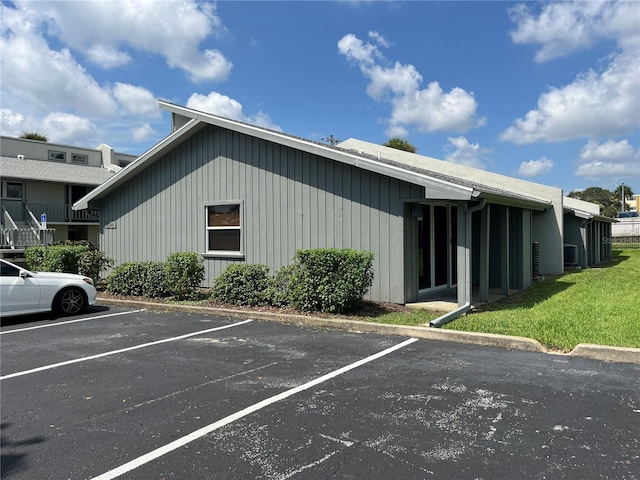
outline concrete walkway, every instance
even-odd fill
[[[98,304],[110,306],[128,306],[166,311],[179,311],[243,318],[251,318],[256,320],[273,321],[313,327],[338,329],[355,332],[408,336],[418,338],[504,348],[512,350],[546,353],[556,355],[585,358],[610,362],[640,364],[640,348],[613,347],[589,344],[579,344],[570,353],[562,353],[550,350],[545,347],[536,340],[528,338],[494,334],[448,330],[426,326],[411,326],[382,324],[353,320],[346,318],[325,318],[308,315],[296,315],[225,308],[217,308],[147,302],[132,300],[123,300],[98,297]]]

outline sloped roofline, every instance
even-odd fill
[[[618,223],[619,221],[617,219],[598,214],[596,214],[575,208],[565,206],[564,211],[573,215],[578,218],[586,220],[594,220],[606,223]]]
[[[161,157],[166,149],[185,136],[189,135],[198,131],[203,125],[198,120],[193,120],[163,139],[144,153],[133,162],[125,167],[105,182],[77,201],[72,207],[73,210],[81,210],[89,208],[89,202],[94,199],[99,198],[114,189],[120,184],[136,174],[149,164]]]
[[[350,165],[410,183],[422,186],[427,190],[426,198],[435,199],[467,201],[486,193],[476,189],[472,186],[457,183],[454,179],[443,179],[386,160],[324,144],[253,125],[207,113],[164,101],[159,101],[160,108],[189,120],[183,125],[150,149],[129,165],[73,205],[74,210],[88,209],[90,200],[101,198],[147,166],[160,158],[181,139],[194,133],[208,124],[234,131]],[[518,201],[522,206],[541,210],[549,207],[549,203],[521,197]],[[502,197],[499,192],[495,197]]]

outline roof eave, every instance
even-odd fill
[[[565,211],[579,218],[586,220],[594,220],[606,223],[617,223],[618,221],[617,219],[598,214],[596,214],[577,209],[569,207],[565,207]]]
[[[540,211],[549,210],[552,206],[552,201],[539,200],[531,198],[519,198],[487,192],[481,192],[479,195],[480,198],[485,198],[490,203],[498,204],[513,207],[523,208],[531,210]]]
[[[81,210],[89,208],[90,201],[101,197],[116,187],[116,185],[140,171],[142,168],[160,157],[166,149],[170,147],[174,142],[188,134],[193,133],[204,126],[201,121],[193,120],[188,123],[165,138],[144,153],[133,162],[127,166],[96,188],[73,204],[72,210]]]
[[[414,172],[358,155],[339,150],[329,146],[320,145],[316,143],[245,123],[197,111],[168,102],[160,101],[160,106],[165,110],[223,128],[231,129],[238,132],[293,148],[363,169],[425,187],[426,191],[426,198],[435,199],[462,200],[469,200],[475,196],[472,188]]]

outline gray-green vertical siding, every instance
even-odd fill
[[[370,296],[374,300],[399,303],[405,303],[404,202],[423,189],[414,185],[311,154],[213,126],[208,126],[184,141],[130,180],[101,200],[101,248],[117,262],[163,260],[172,252],[183,251],[206,252],[205,205],[209,202],[242,201],[244,208],[244,259],[205,257],[207,286],[230,264],[240,262],[267,264],[273,271],[292,262],[296,250],[320,247],[350,248],[373,251],[375,276]],[[113,221],[117,228],[104,228]]]

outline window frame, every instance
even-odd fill
[[[205,226],[205,252],[202,256],[209,257],[242,258],[244,258],[244,203],[242,200],[226,200],[222,201],[207,202],[204,204]],[[218,227],[209,225],[209,207],[221,206],[222,205],[227,205],[238,206],[239,214],[239,226],[226,226]],[[218,230],[217,231],[229,230],[240,231],[240,243],[238,251],[224,250],[209,250],[209,232]]]
[[[11,180],[2,180],[1,187],[0,198],[7,200],[20,201],[24,200],[25,196],[25,186],[24,182]],[[8,196],[8,188],[10,184],[15,185],[20,185],[20,190],[21,194],[20,197],[16,197]]]
[[[48,160],[58,162],[66,163],[66,152],[64,151],[52,150],[48,150]],[[62,158],[55,158],[59,155],[62,155]]]
[[[81,164],[85,165],[89,163],[89,159],[87,154],[73,153],[71,155],[71,163],[76,164]]]

